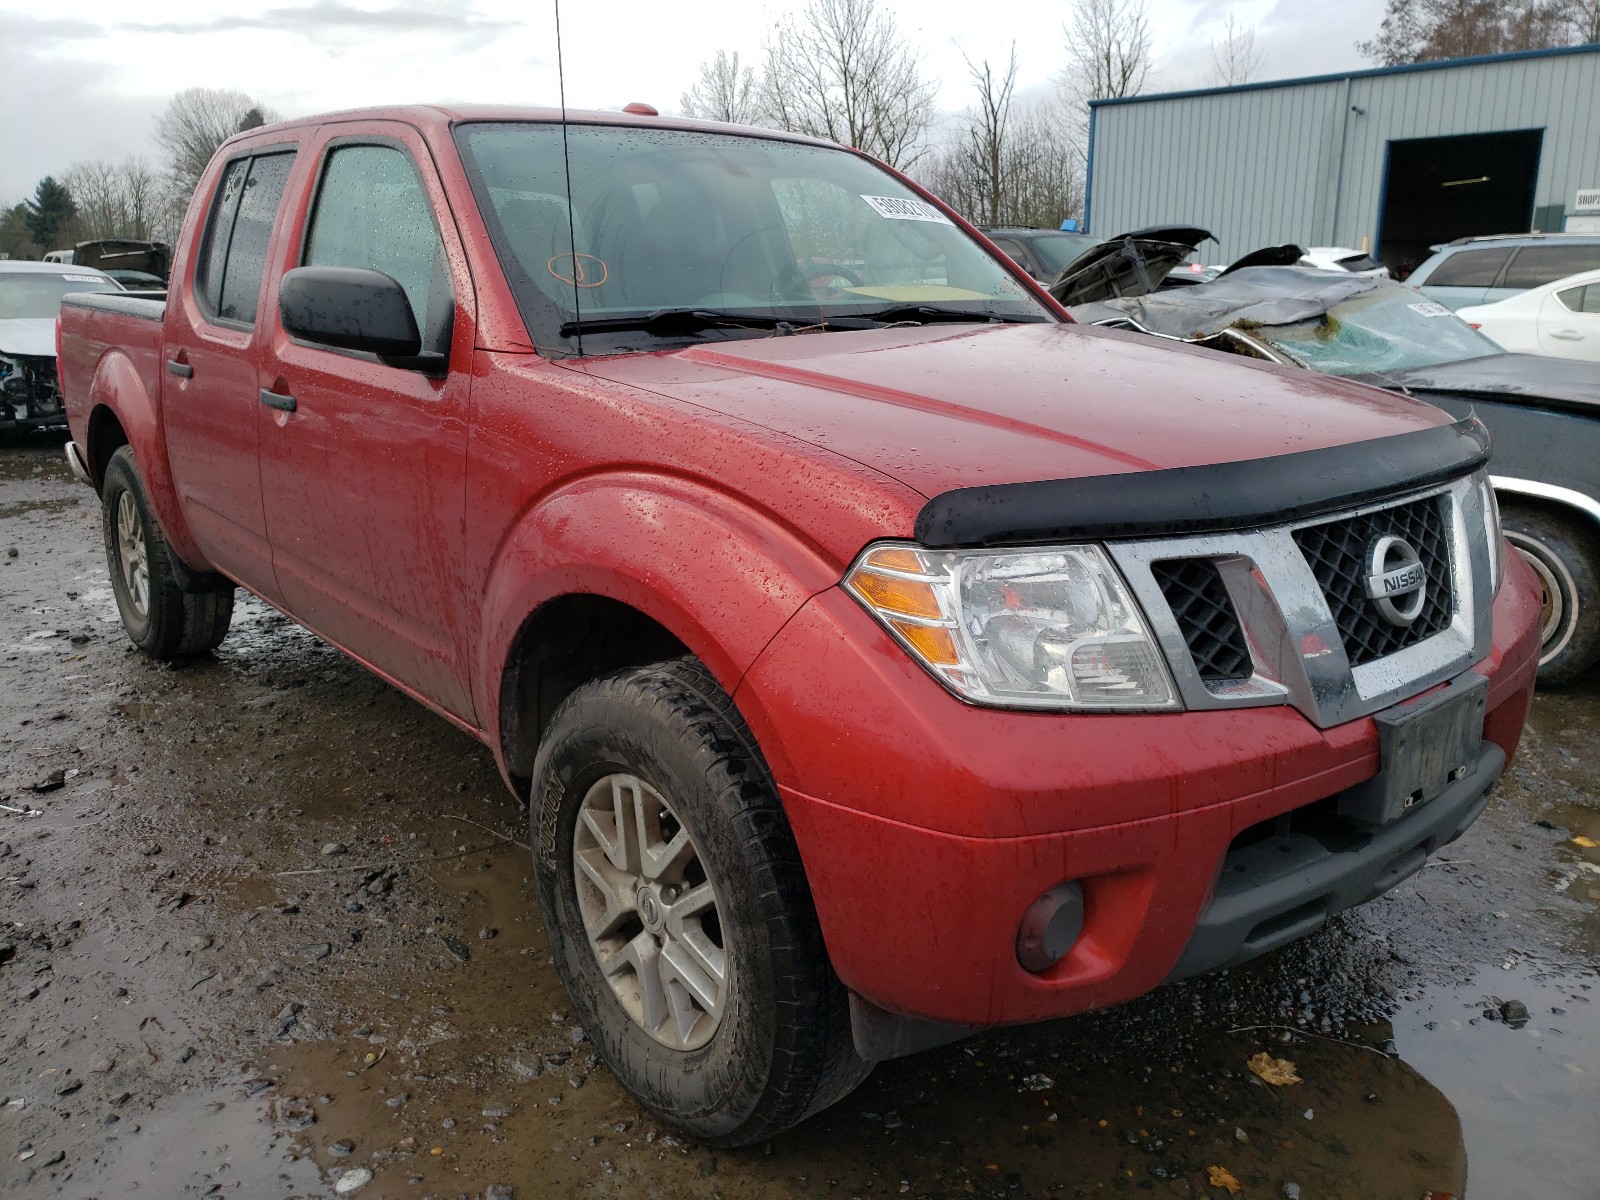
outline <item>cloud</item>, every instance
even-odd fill
[[[39,18],[15,12],[0,12],[0,46],[6,46],[8,54],[17,50],[33,51],[46,46],[103,36],[106,31],[104,26],[93,22],[72,18]]]
[[[378,9],[363,9],[339,0],[317,0],[311,5],[270,8],[253,14],[225,14],[207,18],[153,23],[125,22],[116,27],[126,33],[190,35],[262,30],[295,34],[313,40],[323,35],[360,34],[472,33],[480,36],[504,33],[519,27],[516,21],[487,18],[468,6],[441,5],[434,7],[403,5]]]

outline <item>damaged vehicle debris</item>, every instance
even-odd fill
[[[1146,260],[1144,275],[1122,266],[1116,287],[1105,285],[1100,263],[1071,264],[1050,289],[1079,322],[1139,333],[1364,383],[1427,400],[1459,417],[1476,414],[1494,437],[1493,481],[1509,540],[1538,576],[1542,588],[1540,682],[1554,687],[1579,679],[1600,659],[1600,375],[1590,363],[1506,351],[1446,308],[1404,285],[1373,275],[1341,274],[1295,266],[1297,246],[1259,250],[1233,266],[1214,282],[1180,290],[1155,290],[1167,259]]]
[[[55,330],[62,297],[77,292],[122,292],[122,286],[98,270],[75,265],[25,261],[0,261],[0,429],[21,426],[65,426],[66,418],[57,377]]]

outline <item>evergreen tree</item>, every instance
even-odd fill
[[[67,188],[48,175],[38,183],[33,199],[26,201],[26,221],[29,233],[35,244],[47,250],[58,248],[55,244],[62,231],[76,214],[76,207]]]

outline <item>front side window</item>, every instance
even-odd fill
[[[781,332],[870,327],[880,319],[1050,320],[1050,314],[1007,269],[939,212],[877,166],[847,151],[774,139],[686,131],[574,125],[568,131],[571,208],[560,125],[525,123],[475,123],[458,127],[457,138],[479,203],[520,307],[540,346],[571,352],[581,335],[586,352],[657,348],[661,340],[769,335],[777,324]],[[687,319],[647,330],[636,328],[642,318],[666,312]]]
[[[1467,250],[1450,255],[1422,282],[1422,286],[1492,287],[1511,254],[1510,248],[1493,249]]]
[[[254,323],[269,243],[294,157],[293,151],[236,159],[225,168],[210,215],[197,284],[201,300],[210,313],[224,321],[248,326]]]
[[[1575,313],[1600,314],[1600,282],[1563,290],[1557,293],[1558,299],[1565,308]]]
[[[313,211],[303,264],[374,269],[394,278],[405,290],[420,332],[427,332],[430,307],[444,290],[442,242],[433,220],[431,206],[413,163],[407,153],[391,145],[359,144],[336,147],[329,156]]]

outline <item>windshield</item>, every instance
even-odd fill
[[[1442,306],[1406,287],[1392,286],[1365,292],[1338,304],[1318,320],[1291,325],[1251,327],[1248,331],[1313,370],[1337,376],[1383,373],[1501,354],[1502,348]]]
[[[1081,234],[1058,233],[1031,237],[1029,241],[1036,255],[1051,276],[1059,275],[1063,268],[1092,246],[1099,244],[1101,239]]]
[[[1009,271],[934,208],[872,163],[848,151],[762,138],[678,130],[576,125],[567,128],[573,210],[568,210],[561,125],[537,123],[474,123],[458,128],[457,137],[480,208],[530,332],[541,347],[572,353],[580,335],[586,352],[659,347],[661,340],[764,336],[817,325],[831,318],[868,318],[894,309],[972,314],[971,320],[1049,320],[1050,314]],[[750,317],[751,326],[664,324],[624,331],[599,326],[676,309]]]
[[[92,292],[114,292],[122,290],[113,280],[97,274],[7,274],[0,274],[0,319],[54,318],[59,314],[61,298],[71,293]]]

